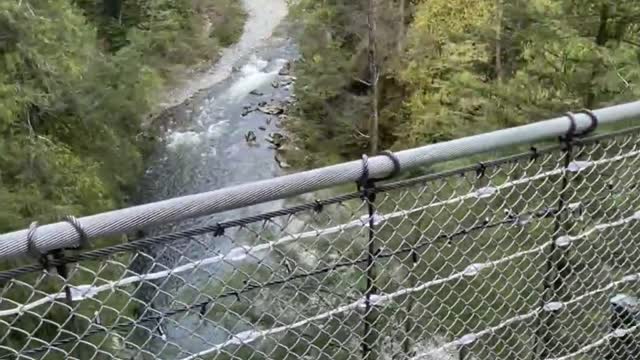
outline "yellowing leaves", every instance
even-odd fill
[[[439,38],[443,38],[450,34],[463,33],[473,30],[488,23],[494,14],[494,0],[429,0],[419,5],[413,26],[413,31],[420,33],[424,33],[431,34]]]

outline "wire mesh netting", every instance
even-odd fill
[[[0,301],[0,359],[453,359],[640,359],[639,325],[640,265],[637,234],[640,225],[639,180],[640,143],[637,130],[627,130],[437,174],[408,179],[240,220],[128,243],[126,248],[111,247],[92,251],[78,261],[38,271],[5,271]]]

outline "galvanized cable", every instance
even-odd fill
[[[360,191],[337,196],[324,200],[320,200],[284,209],[207,226],[131,241],[101,249],[78,254],[66,255],[64,259],[50,259],[46,265],[56,266],[85,261],[98,260],[118,253],[136,251],[150,246],[162,244],[190,237],[211,233],[218,233],[230,228],[239,227],[262,221],[266,221],[282,216],[291,215],[310,210],[320,210],[325,206],[360,198]],[[426,175],[377,186],[375,192],[381,193],[447,177],[456,174],[462,174],[468,171],[475,171],[477,164],[439,173]],[[21,275],[46,269],[45,265],[38,263],[0,272],[0,283],[4,282]],[[530,152],[526,152],[502,158],[485,163],[486,166],[496,166],[533,156]],[[358,226],[361,223],[356,220],[352,222],[321,230],[322,234],[330,234]],[[28,240],[36,236],[37,223],[33,223],[29,230]],[[299,234],[301,238],[313,237],[318,235],[316,230]],[[557,148],[553,146],[540,150],[535,150],[535,154],[553,151]],[[39,253],[34,253],[34,258],[43,255]],[[283,240],[288,241],[286,236]],[[31,244],[32,240],[27,241]]]
[[[356,181],[362,173],[359,160],[345,163],[281,177],[226,188],[201,194],[191,195],[85,217],[77,219],[88,239],[122,234],[148,227],[197,217],[270,201],[277,200]],[[549,120],[417,148],[395,153],[403,169],[409,169],[516,145],[528,144],[566,134],[567,125],[564,117]],[[73,247],[79,244],[79,235],[75,228],[65,221],[39,227],[35,246],[37,250],[43,253],[56,249]],[[613,123],[636,118],[640,115],[640,101],[605,108],[593,111],[601,124]],[[27,255],[27,229],[0,235],[0,258],[6,258]],[[393,171],[394,163],[385,156],[377,156],[370,159],[370,177],[383,177]],[[576,129],[581,131],[589,127],[591,122],[588,114],[577,114],[576,119]]]
[[[267,221],[277,217],[294,214],[304,211],[312,210],[318,206],[323,206],[338,203],[356,198],[360,195],[357,193],[352,193],[339,196],[326,200],[321,200],[285,209],[216,224],[156,236],[132,241],[78,254],[69,254],[65,255],[64,259],[50,259],[48,265],[55,266],[86,261],[99,260],[119,253],[135,251],[157,245],[168,243],[186,238],[198,236],[210,233],[219,234],[223,234],[226,229],[243,226],[262,221]],[[46,269],[43,264],[38,263],[0,272],[0,283],[7,281],[22,275]]]
[[[294,214],[312,209],[320,209],[324,206],[354,199],[360,196],[359,192],[355,192],[331,198],[284,209],[217,224],[133,241],[79,254],[66,255],[63,259],[50,259],[47,265],[55,266],[84,261],[96,260],[122,252],[135,251],[150,246],[174,241],[189,237],[212,233],[224,232],[225,229],[246,225],[260,221],[270,220],[276,217]],[[376,192],[385,192],[433,180],[468,171],[477,170],[478,164],[462,168],[400,181],[394,183],[382,185],[376,188]],[[551,146],[540,150],[532,148],[533,152],[522,153],[487,162],[482,163],[482,167],[495,166],[523,159],[556,150],[558,146]],[[0,284],[21,275],[42,270],[47,267],[40,263],[0,272]],[[619,130],[613,133],[600,135],[585,139],[574,140],[582,146],[592,141],[598,141],[605,137],[623,135],[640,130],[640,126],[630,129]],[[537,175],[538,177],[524,178],[516,182],[504,183],[502,189],[550,176],[557,175],[555,171],[563,172],[564,168]],[[448,203],[442,202],[406,211],[399,211],[386,216],[392,218],[420,211],[432,206],[440,206]],[[488,196],[487,191],[493,191],[493,188],[484,189],[479,193],[470,193],[463,197],[448,199],[452,203],[479,196]],[[328,233],[337,232],[341,230],[358,226],[359,222],[355,221],[345,224],[343,228],[339,226],[326,229]],[[615,161],[637,155],[638,151],[628,156],[611,158],[607,160]],[[584,164],[576,164],[575,168],[579,171]],[[28,230],[35,237],[35,228]],[[311,236],[316,232],[309,232],[307,236]]]
[[[352,192],[324,200],[320,200],[284,209],[207,226],[131,241],[101,249],[78,254],[66,255],[64,259],[50,259],[47,265],[55,266],[84,261],[98,260],[118,253],[135,251],[154,245],[159,245],[189,237],[197,236],[209,233],[218,233],[230,228],[239,227],[262,221],[266,221],[282,216],[291,215],[310,210],[320,210],[325,206],[360,198],[360,192]],[[475,171],[478,165],[473,165],[465,167],[417,177],[377,186],[375,190],[378,194],[439,179],[448,177],[455,174],[463,174],[469,171]],[[483,163],[485,167],[496,166],[556,150],[558,146],[551,146],[540,150],[534,149],[533,153],[527,152],[509,156]],[[21,275],[46,269],[45,265],[38,263],[0,272],[0,283],[4,282]],[[350,223],[339,225],[321,230],[323,234],[330,234],[358,226],[359,222],[355,220]],[[29,230],[28,243],[32,243],[32,238],[36,236],[37,223],[33,223]],[[317,236],[316,230],[299,234],[304,238]],[[33,257],[39,257],[43,254],[36,252]]]
[[[280,246],[300,239],[334,233],[337,228],[351,228],[353,224],[368,227],[371,220],[374,225],[393,218],[407,215],[404,211],[400,211],[384,215],[376,214],[370,219],[366,216],[354,221],[334,227],[300,233],[286,236],[280,239],[251,247],[240,247],[232,249],[227,253],[187,263],[171,269],[145,274],[131,276],[98,286],[88,284],[71,286],[70,288],[72,299],[76,301],[92,298],[103,292],[144,281],[156,280],[188,271],[203,266],[225,262],[238,262],[250,257],[258,257],[260,253],[273,250],[274,246]],[[539,219],[558,215],[566,210],[558,211],[557,209],[545,208],[538,211],[527,212],[520,214],[510,214],[502,220],[492,223],[482,222],[474,226],[451,233],[438,235],[435,239],[419,243],[411,247],[406,247],[391,253],[381,253],[376,257],[382,259],[409,253],[420,250],[436,241],[447,240],[479,230],[492,228],[507,224],[525,224],[532,219]],[[0,317],[19,314],[40,306],[68,296],[65,291],[49,295],[27,304],[21,304],[15,308],[0,310]],[[361,259],[353,261],[341,263],[309,273],[312,276],[345,267],[361,265],[366,259]],[[589,200],[593,202],[608,198],[612,194],[608,193]],[[637,183],[625,189],[627,191],[636,189]],[[452,199],[426,206],[429,207],[451,201]],[[272,282],[274,285],[281,284],[280,280]],[[460,197],[465,197],[469,194]]]
[[[176,268],[143,275],[135,275],[99,286],[89,285],[75,286],[75,299],[91,298],[101,292],[111,290],[119,286],[124,286],[142,281],[155,280],[195,269],[202,266],[214,264],[226,261],[239,261],[251,256],[255,256],[259,253],[272,250],[274,246],[280,246],[292,242],[341,232],[350,229],[363,226],[370,222],[375,225],[383,221],[406,216],[432,208],[458,203],[470,199],[484,199],[495,196],[501,191],[506,189],[568,172],[578,173],[590,167],[606,164],[639,155],[640,151],[634,151],[626,154],[594,161],[579,161],[569,162],[566,167],[555,169],[531,176],[506,182],[496,187],[487,186],[457,197],[429,204],[408,210],[401,210],[387,214],[376,214],[370,220],[368,216],[347,223],[323,229],[315,230],[289,235],[275,241],[251,247],[238,247],[231,250],[228,254],[218,255],[200,260],[189,262]],[[67,256],[63,259],[56,259],[49,261],[50,265],[58,265],[66,263],[100,259],[115,253],[126,251],[132,249],[139,249],[150,244],[160,244],[212,232],[218,233],[228,228],[280,216],[291,211],[297,212],[307,210],[315,206],[335,203],[358,194],[353,193],[323,201],[301,205],[293,208],[269,213],[248,218],[159,236],[135,241],[77,255]],[[7,281],[21,274],[40,270],[45,265],[37,264],[7,271],[0,273],[0,281]],[[0,312],[0,317],[14,314],[16,310],[5,310]],[[50,301],[57,299],[53,294]],[[37,302],[48,303],[42,299]]]

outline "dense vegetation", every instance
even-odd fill
[[[244,21],[243,9],[237,0],[59,0],[37,1],[6,0],[0,2],[0,204],[0,233],[24,227],[32,220],[48,221],[57,220],[64,215],[84,215],[121,205],[134,188],[143,168],[143,159],[152,144],[148,135],[154,130],[143,128],[144,117],[153,109],[158,93],[178,80],[183,69],[215,60],[222,46],[230,45],[240,35]],[[49,340],[82,332],[87,326],[86,319],[96,316],[106,325],[114,324],[123,316],[132,316],[137,305],[128,294],[99,297],[101,304],[85,302],[75,307],[76,320],[68,321],[68,309],[61,303],[17,317],[2,325],[2,346],[19,349],[26,345],[35,346],[26,334]],[[36,289],[45,293],[58,293],[63,285],[59,277],[36,273],[21,278],[26,286],[6,285],[3,291],[2,307],[28,302]],[[90,263],[71,273],[69,281],[73,284],[92,283],[96,278],[113,279],[122,276],[123,269]],[[78,358],[94,357],[96,348],[103,348],[109,353],[116,353],[121,347],[116,339],[98,333],[71,351]],[[46,359],[67,358],[67,354],[49,353]],[[6,260],[0,264],[1,269],[12,265]],[[119,260],[128,264],[128,257],[124,255]]]
[[[28,220],[37,219],[45,221],[56,219],[65,214],[86,214],[113,207],[125,201],[142,169],[142,159],[148,142],[141,129],[142,120],[154,104],[154,96],[174,80],[184,67],[215,59],[218,49],[234,41],[241,32],[243,21],[242,5],[236,0],[78,0],[27,1],[9,0],[0,2],[0,203],[0,232],[24,227]]]
[[[313,166],[355,157],[374,148],[406,148],[521,124],[584,108],[594,108],[637,99],[640,76],[640,2],[621,0],[394,0],[319,1],[299,0],[295,8],[300,30],[301,59],[296,65],[296,103],[289,125],[303,151],[305,165]],[[382,259],[376,263],[381,268],[374,283],[380,293],[388,293],[449,276],[472,264],[495,260],[540,246],[563,234],[576,235],[596,225],[634,214],[638,197],[632,180],[623,169],[634,166],[632,161],[603,166],[592,173],[567,177],[570,191],[560,190],[561,176],[519,185],[485,200],[474,200],[424,210],[381,225],[372,243],[347,235],[342,243],[331,242],[333,250],[343,244],[348,248],[340,256],[360,257],[371,243],[384,249],[427,243],[414,264],[407,254],[391,260]],[[476,279],[438,286],[397,301],[401,309],[387,305],[374,325],[380,332],[375,340],[378,359],[405,359],[438,343],[494,326],[504,320],[530,311],[549,299],[567,301],[636,272],[640,264],[628,257],[636,243],[635,224],[624,229],[588,235],[564,254],[546,249],[506,263]],[[610,331],[609,299],[618,293],[638,294],[637,284],[609,288],[552,317],[540,316],[529,322],[515,323],[468,347],[470,355],[437,353],[425,359],[490,359],[543,358],[566,355],[596,341]],[[511,179],[558,167],[559,152],[531,166],[530,159],[499,167],[481,175],[472,172],[435,181],[388,197],[379,196],[375,207],[386,215],[401,208],[424,206],[465,194],[484,185],[497,186]],[[362,333],[362,316],[323,325],[322,332],[339,335],[313,346],[344,360],[359,349],[361,339],[345,340],[355,333]],[[584,212],[584,216],[561,215],[525,222],[526,227],[507,225],[472,233],[465,229],[503,219],[504,214],[518,214],[556,208],[561,193]],[[580,159],[603,154],[628,153],[636,143],[637,133],[628,139],[602,143],[598,150],[588,147],[576,156]],[[361,272],[334,274],[339,291],[367,291]],[[582,359],[603,358],[608,349],[599,347],[591,353],[574,357]],[[342,339],[335,348],[327,346],[337,338]],[[294,259],[299,249],[286,254]],[[628,147],[617,149],[628,140]]]
[[[636,98],[638,94],[636,83],[640,77],[640,45],[637,41],[640,30],[640,3],[633,1],[593,0],[412,0],[382,1],[378,0],[336,1],[301,0],[297,4],[295,17],[299,19],[302,59],[297,65],[297,94],[299,99],[291,125],[305,151],[311,153],[306,159],[312,163],[330,162],[362,153],[370,142],[371,120],[379,113],[378,135],[379,148],[403,148],[435,142],[492,129],[513,126],[565,112],[569,109],[592,108]],[[370,51],[373,44],[376,75],[372,76]],[[374,10],[371,22],[376,25],[372,32],[367,21],[371,6]],[[375,40],[369,43],[369,33]]]
[[[640,4],[630,0],[296,0],[292,13],[300,26],[301,59],[296,65],[296,104],[288,124],[301,146],[308,165],[333,162],[378,148],[403,148],[523,123],[573,109],[592,108],[638,97],[636,83],[640,77]],[[243,15],[236,0],[61,0],[37,1],[11,0],[0,3],[0,202],[0,232],[23,226],[31,219],[50,220],[61,215],[94,212],[121,204],[139,176],[146,144],[141,117],[153,107],[154,95],[185,67],[197,64],[236,39]],[[627,163],[605,167],[608,172],[571,175],[572,203],[585,202],[584,214],[503,223],[503,214],[523,214],[556,207],[563,177],[559,173],[490,197],[463,197],[485,184],[495,185],[555,168],[561,152],[553,152],[531,167],[529,158],[478,173],[470,171],[378,195],[376,207],[381,214],[432,204],[428,208],[380,223],[373,242],[361,227],[280,244],[262,262],[230,263],[224,277],[203,266],[173,284],[161,279],[158,294],[168,294],[174,307],[215,299],[190,313],[231,335],[250,329],[270,329],[297,322],[359,299],[372,288],[361,260],[375,246],[384,256],[376,260],[373,283],[380,293],[392,293],[456,273],[473,264],[483,263],[546,244],[559,230],[575,234],[579,229],[624,217],[637,201],[621,184],[631,184],[636,173],[619,174]],[[547,293],[543,277],[559,254],[541,250],[501,265],[498,270],[408,294],[382,306],[365,341],[376,345],[368,358],[405,359],[435,345],[537,308]],[[62,301],[13,316],[0,324],[2,356],[11,355],[6,349],[27,349],[43,355],[42,342],[64,341],[43,358],[134,358],[136,346],[160,351],[163,358],[175,358],[176,349],[165,345],[154,322],[138,323],[135,331],[130,321],[154,314],[155,299],[146,304],[132,296],[138,288],[136,283],[76,303],[72,318]],[[364,313],[359,310],[323,319],[273,337],[211,355],[216,359],[328,357],[339,359],[361,358]],[[636,226],[586,238],[568,252],[567,273],[559,290],[575,293],[596,289],[640,268],[634,254]],[[263,245],[298,232],[328,228],[365,216],[361,198],[280,219],[286,227],[255,223],[227,236],[239,245]],[[586,305],[558,315],[563,329],[545,326],[559,335],[545,345],[557,347],[551,355],[563,355],[607,333],[606,294],[583,301]],[[527,324],[517,324],[475,344],[474,354],[483,358],[511,359],[535,354],[539,335]],[[61,292],[64,283],[58,277],[36,272],[4,287],[5,306],[28,303],[33,296]],[[84,262],[75,266],[69,282],[76,285],[118,279],[130,273],[131,254],[100,262]],[[111,329],[67,343],[63,340],[99,326]],[[589,200],[617,184],[618,197]],[[619,150],[613,142],[603,146],[611,154],[628,152],[634,142]],[[488,223],[500,223],[485,231],[461,232]],[[197,243],[190,240],[191,254],[207,254]],[[162,320],[187,323],[180,313]],[[464,200],[432,206],[440,201],[460,196]],[[187,282],[201,279],[207,284],[197,288]],[[270,288],[255,284],[275,282]]]

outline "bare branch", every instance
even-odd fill
[[[369,87],[373,86],[372,85],[371,83],[362,79],[356,77],[352,77],[353,80],[361,83]]]

